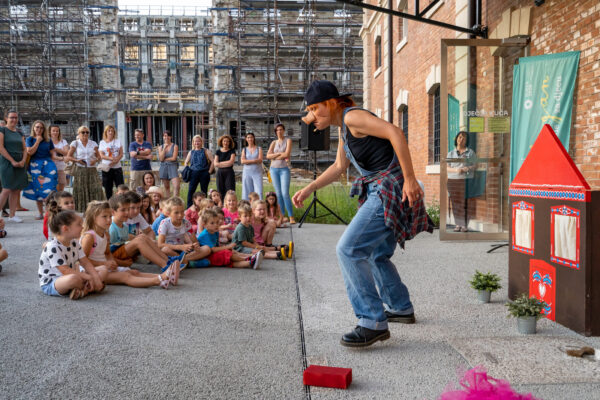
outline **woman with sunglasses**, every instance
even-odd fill
[[[352,163],[361,176],[354,182],[350,195],[359,195],[359,209],[336,246],[336,251],[349,298],[358,321],[356,328],[342,336],[341,345],[351,347],[363,347],[389,338],[388,322],[415,323],[414,313],[407,286],[402,281],[395,266],[391,261],[397,242],[404,248],[404,242],[422,231],[433,232],[433,226],[425,211],[422,189],[416,179],[407,142],[401,129],[365,110],[358,108],[348,94],[340,95],[335,85],[328,81],[313,81],[305,95],[307,115],[302,120],[308,125],[313,123],[316,129],[322,130],[333,124],[340,127],[336,161],[315,180],[292,197],[296,207],[303,207],[303,201],[315,191],[337,180]]]
[[[56,189],[57,185],[58,171],[54,162],[56,154],[53,142],[49,138],[44,122],[40,120],[36,120],[32,125],[30,136],[26,140],[27,154],[30,158],[28,169],[32,179],[28,186],[23,190],[23,196],[31,200],[36,201],[38,212],[37,220],[43,220],[43,203],[49,194]]]
[[[77,139],[70,144],[70,148],[67,159],[74,163],[73,174],[73,195],[75,202],[77,212],[85,212],[88,203],[94,200],[104,200],[106,199],[100,179],[96,168],[97,162],[101,159],[96,142],[89,139],[90,132],[88,127],[82,126],[78,128],[78,134]]]
[[[25,167],[25,159],[24,155],[26,151],[25,138],[17,131],[18,115],[16,111],[9,110],[5,113],[6,127],[0,127],[0,180],[2,184],[2,190],[0,194],[0,208],[3,208],[8,199],[10,210],[9,217],[6,221],[11,222],[21,223],[22,219],[15,215],[18,205],[20,191],[26,187],[28,183],[27,175]]]

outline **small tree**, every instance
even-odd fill
[[[502,288],[500,281],[500,277],[496,274],[490,272],[486,273],[483,273],[477,270],[476,269],[475,273],[469,283],[473,289],[478,290],[485,291],[494,292]]]

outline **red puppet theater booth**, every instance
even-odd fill
[[[544,126],[509,188],[509,206],[511,211],[509,265],[509,296],[512,300],[522,293],[544,300],[549,305],[544,311],[546,317],[587,336],[600,336],[600,191],[591,191],[590,187],[549,125]]]

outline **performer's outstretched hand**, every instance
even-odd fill
[[[304,206],[303,201],[310,196],[310,195],[313,191],[309,189],[310,185],[296,192],[292,198],[293,205],[297,208],[303,208]]]

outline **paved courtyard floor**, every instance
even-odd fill
[[[265,261],[259,271],[212,268],[183,271],[180,285],[167,291],[159,288],[139,289],[111,285],[102,293],[78,301],[44,296],[38,287],[37,266],[42,242],[41,223],[25,212],[23,224],[7,224],[8,237],[0,241],[10,254],[0,278],[0,398],[14,399],[51,398],[153,399],[160,398],[235,399],[436,399],[450,383],[457,384],[459,374],[476,365],[482,365],[496,378],[508,379],[515,389],[546,399],[596,399],[600,397],[600,370],[598,361],[567,357],[563,349],[584,344],[600,349],[599,338],[586,338],[547,320],[539,321],[537,335],[527,337],[517,333],[515,320],[506,318],[507,248],[488,254],[490,242],[440,243],[437,233],[420,235],[403,250],[398,249],[393,259],[411,292],[417,318],[415,325],[391,324],[392,339],[363,350],[348,349],[339,345],[340,337],[357,323],[348,301],[335,254],[335,244],[345,227],[313,224],[279,231],[275,242],[295,241],[297,250],[293,261]],[[354,381],[348,391],[302,386],[302,373],[305,363],[353,368]],[[481,305],[467,282],[475,269],[499,273],[505,288],[492,296],[492,304]],[[156,266],[138,265],[143,271],[156,272]]]

